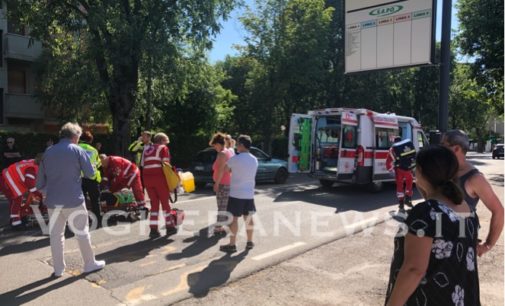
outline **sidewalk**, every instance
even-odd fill
[[[389,274],[389,269],[393,251],[393,238],[386,234],[392,230],[391,223],[388,221],[366,231],[338,240],[266,269],[241,280],[213,290],[204,299],[192,298],[176,304],[177,306],[196,305],[312,305],[351,305],[356,306],[383,305]],[[479,259],[480,292],[482,305],[491,306],[504,306],[503,280],[504,262],[503,235],[491,252]],[[481,218],[481,237],[486,236],[489,223],[490,213],[480,204],[479,214]]]

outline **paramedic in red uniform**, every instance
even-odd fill
[[[32,213],[31,209],[29,205],[32,200],[37,201],[41,201],[42,195],[35,186],[36,184],[36,178],[38,171],[38,165],[40,158],[39,156],[37,159],[23,160],[13,164],[3,170],[1,187],[2,191],[9,201],[10,209],[11,227],[16,230],[25,228],[22,222],[22,218]],[[43,211],[45,211],[45,207],[41,204],[39,208]],[[24,199],[24,194],[28,192],[28,196]],[[24,208],[22,204],[26,204]]]
[[[162,163],[170,163],[170,157],[169,149],[167,146],[169,139],[167,135],[163,133],[158,133],[153,137],[154,144],[145,147],[142,158],[143,176],[145,187],[151,202],[150,221],[150,238],[156,238],[160,236],[158,228],[158,218],[160,210],[160,202],[162,218],[166,225],[166,235],[169,236],[177,233],[177,229],[173,223],[172,218],[168,217],[171,209],[169,202],[170,193],[168,187],[162,168]]]
[[[416,153],[414,145],[410,139],[401,140],[401,137],[396,137],[393,145],[390,149],[386,162],[386,169],[391,172],[394,171],[396,179],[396,193],[399,203],[399,211],[404,213],[404,204],[412,208],[411,200],[413,192],[412,186],[413,184],[413,177],[412,170],[415,166],[415,159]],[[404,187],[404,181],[405,183],[405,190]]]
[[[124,188],[131,188],[133,192],[138,209],[143,209],[145,206],[144,194],[140,178],[140,172],[136,165],[125,158],[117,156],[108,156],[104,154],[99,154],[104,175],[102,181],[108,184],[110,192],[114,193],[120,191]]]

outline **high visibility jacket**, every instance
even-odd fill
[[[36,164],[34,158],[30,160],[23,160],[19,162],[15,163],[11,165],[6,169],[2,173],[2,177],[4,181],[14,196],[17,197],[22,196],[26,191],[32,192],[36,192],[36,178],[38,171],[38,165]]]
[[[140,172],[136,165],[130,161],[124,158],[117,156],[107,156],[108,164],[106,169],[104,169],[104,176],[103,180],[109,181],[109,188],[110,192],[115,192],[119,191],[123,188],[129,188],[136,177],[140,176]]]
[[[97,150],[92,146],[86,143],[79,143],[79,146],[85,150],[88,156],[89,157],[94,170],[95,170],[95,175],[89,179],[96,180],[99,184],[101,181],[101,175],[99,170],[97,169],[101,167],[101,162],[99,158],[99,154]]]
[[[140,140],[136,140],[129,146],[128,150],[133,154],[134,154],[134,161],[137,165],[141,165],[142,160],[142,156],[144,148],[144,143]]]
[[[161,163],[164,162],[170,163],[170,155],[168,147],[164,145],[157,144],[153,144],[145,147],[142,158],[143,176],[148,175],[159,174],[163,175]]]
[[[405,170],[410,170],[415,168],[415,163],[416,151],[414,145],[410,139],[406,139],[396,143],[390,148],[388,156],[386,160],[386,167],[389,171],[395,168],[399,168]]]

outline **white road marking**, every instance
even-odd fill
[[[305,244],[307,243],[299,241],[301,242],[296,242],[292,244],[276,249],[273,250],[263,254],[254,257],[251,259],[258,261],[281,253],[298,247],[300,246],[307,245]]]

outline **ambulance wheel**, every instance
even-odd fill
[[[383,188],[384,185],[383,182],[372,182],[367,185],[367,190],[370,192],[375,193],[380,192]]]
[[[288,177],[288,174],[287,169],[283,168],[279,168],[276,173],[274,178],[274,182],[277,184],[281,184],[285,183]]]
[[[334,182],[335,181],[321,179],[319,180],[321,184],[324,188],[331,188],[333,186]]]

